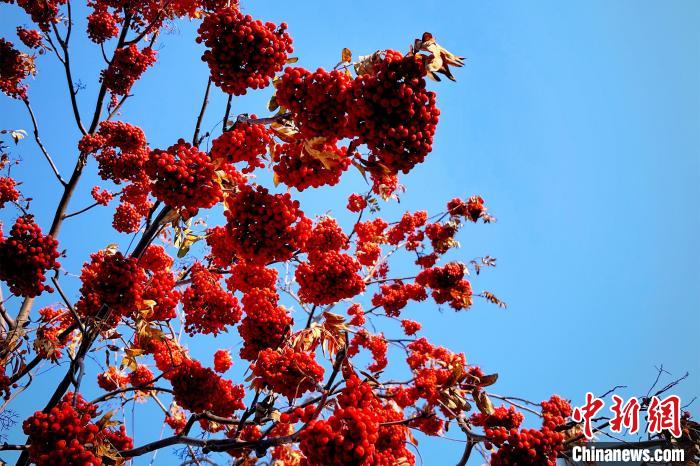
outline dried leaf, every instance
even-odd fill
[[[480,390],[476,389],[471,392],[476,403],[478,408],[483,414],[490,415],[494,412],[494,408],[492,403],[490,399],[486,393]]]
[[[10,134],[15,143],[16,144],[27,136],[27,132],[22,129],[18,129],[20,130],[12,130],[11,129]]]
[[[344,63],[351,63],[352,59],[352,53],[350,49],[348,48],[343,48],[342,52],[341,53],[341,61]]]
[[[456,81],[448,66],[460,67],[464,66],[464,58],[456,55],[446,50],[437,43],[431,33],[425,32],[421,39],[416,39],[412,48],[414,53],[422,52],[427,52],[430,54],[424,56],[424,61],[429,77],[437,81],[441,81],[437,74],[442,74],[452,81]]]

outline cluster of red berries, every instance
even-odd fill
[[[370,176],[372,183],[372,191],[386,200],[390,198],[399,188],[398,176],[394,174],[374,169],[370,171]]]
[[[295,277],[299,287],[299,297],[304,302],[320,305],[331,304],[343,299],[350,298],[364,291],[365,283],[358,273],[361,266],[352,256],[331,250],[327,252],[315,252],[309,255],[309,260],[299,264],[295,272]]]
[[[266,87],[277,72],[281,71],[288,57],[293,50],[291,37],[286,33],[287,26],[283,22],[279,27],[269,22],[264,23],[240,12],[236,6],[221,9],[207,16],[199,27],[197,42],[203,43],[207,48],[201,59],[209,65],[212,81],[226,93],[236,95],[243,95],[250,89],[260,89]]]
[[[333,140],[318,139],[307,141],[296,141],[275,146],[273,156],[274,164],[273,169],[278,181],[302,191],[310,187],[317,188],[324,185],[334,186],[338,183],[343,172],[347,170],[352,160],[346,156],[346,149],[338,147]]]
[[[187,351],[176,341],[170,338],[140,338],[134,346],[153,356],[156,366],[164,375],[165,379],[170,379],[176,372],[178,367],[185,363],[189,358]]]
[[[407,346],[410,352],[406,362],[414,373],[414,385],[420,398],[424,399],[432,406],[442,406],[444,395],[447,390],[458,386],[465,372],[466,360],[463,353],[456,354],[443,347],[433,346],[424,337],[412,342]]]
[[[6,369],[4,365],[0,365],[0,396],[2,396],[4,400],[9,400],[11,396],[10,388],[12,384],[11,378],[6,375]]]
[[[348,380],[348,384],[338,399],[339,405],[327,420],[316,420],[309,423],[307,428],[302,431],[300,437],[300,448],[307,459],[309,466],[343,466],[347,465],[362,466],[368,466],[376,464],[373,460],[379,438],[379,425],[378,412],[371,408],[376,408],[377,403],[371,388],[367,384],[361,383],[354,377]]]
[[[44,284],[46,278],[45,273],[49,270],[57,270],[61,266],[56,260],[59,256],[58,243],[51,235],[43,235],[40,227],[35,223],[32,216],[20,216],[15,222],[8,237],[3,239],[0,234],[0,280],[5,281],[13,294],[25,297],[34,297],[45,291],[53,292],[52,288]]]
[[[563,449],[564,434],[545,427],[540,430],[534,429],[510,430],[496,452],[492,454],[490,464],[496,466],[556,466],[558,453]],[[495,429],[496,432],[505,433],[505,429]]]
[[[220,349],[215,352],[214,357],[214,370],[219,373],[224,373],[228,371],[232,367],[233,363],[232,358],[230,352],[226,350]]]
[[[129,382],[129,376],[128,376],[114,366],[110,366],[105,372],[98,374],[97,381],[98,386],[107,392],[111,392],[120,389],[125,388]]]
[[[229,196],[226,200],[227,227],[230,234],[231,246],[237,256],[255,263],[264,264],[273,261],[284,261],[289,259],[295,251],[303,247],[309,234],[310,222],[299,208],[299,202],[292,200],[289,193],[271,195],[266,188],[259,186],[242,185],[237,193]]]
[[[113,198],[113,194],[106,189],[102,189],[98,186],[94,186],[91,191],[91,195],[97,204],[105,206],[109,204]]]
[[[500,406],[495,408],[491,414],[487,414],[479,412],[472,415],[470,419],[471,423],[476,426],[483,427],[487,437],[491,437],[490,431],[499,428],[509,431],[512,429],[518,429],[524,420],[524,416],[513,407]]]
[[[344,72],[337,70],[328,72],[319,67],[314,73],[299,67],[288,67],[276,85],[276,98],[279,105],[291,112],[295,123],[304,138],[323,137],[340,139],[347,136],[347,93],[352,84],[352,79]]]
[[[143,255],[139,258],[139,265],[145,269],[148,273],[148,277],[146,281],[143,293],[143,301],[150,301],[155,303],[146,315],[150,321],[162,321],[171,319],[176,317],[176,307],[181,298],[181,294],[176,288],[176,283],[175,278],[170,269],[173,262],[162,247],[151,245],[146,250]]]
[[[33,29],[27,29],[21,26],[16,28],[17,35],[21,42],[26,46],[31,49],[41,49],[43,45],[42,36],[40,31]]]
[[[134,387],[145,387],[152,384],[154,379],[154,375],[150,369],[146,366],[142,364],[138,364],[134,370],[128,375],[129,384]]]
[[[230,269],[231,274],[226,283],[229,290],[234,291],[239,291],[245,294],[256,288],[267,289],[274,289],[277,279],[278,272],[275,269],[245,262],[240,262],[233,265]]]
[[[16,190],[17,183],[13,178],[9,177],[0,177],[0,208],[3,208],[7,202],[15,202],[19,199],[20,193]]]
[[[396,317],[400,315],[402,309],[406,307],[409,301],[422,301],[426,299],[427,295],[424,287],[418,284],[412,283],[404,283],[401,281],[396,281],[390,284],[384,284],[380,285],[380,293],[374,295],[371,303],[375,306],[382,306],[387,316]]]
[[[26,98],[27,86],[21,82],[31,74],[33,66],[28,56],[15,49],[12,43],[0,37],[0,91],[13,98],[20,99]]]
[[[109,91],[116,95],[127,95],[134,83],[138,80],[148,67],[154,64],[156,60],[156,53],[152,48],[147,47],[140,51],[135,44],[117,49],[110,64],[101,74],[101,78],[104,84]]]
[[[421,330],[422,326],[420,323],[412,320],[405,319],[401,321],[401,325],[404,331],[407,336],[414,336],[417,332]]]
[[[550,399],[541,403],[543,421],[542,425],[553,430],[565,423],[567,418],[571,416],[572,410],[570,403],[557,395],[553,395]]]
[[[219,275],[208,270],[201,263],[195,263],[191,270],[191,284],[184,292],[182,301],[185,314],[185,329],[191,336],[197,333],[211,334],[215,335],[226,330],[226,326],[235,325],[241,318],[242,312],[237,299],[221,287],[219,283]]]
[[[483,198],[479,196],[471,196],[466,202],[458,198],[453,199],[447,203],[448,212],[453,216],[466,218],[473,222],[475,222],[486,213],[486,209]]]
[[[74,394],[68,393],[60,403],[47,412],[38,411],[23,422],[23,432],[29,436],[29,460],[38,466],[66,466],[70,465],[95,466],[101,465],[105,459],[117,455],[118,451],[133,448],[133,440],[126,435],[124,425],[118,430],[107,429],[102,422],[93,423],[93,419],[97,413],[97,406],[86,402],[78,394],[76,406],[71,403]]]
[[[133,182],[127,185],[122,192],[121,201],[114,214],[113,221],[114,230],[124,233],[132,233],[138,231],[142,220],[149,212],[153,204],[149,199],[150,190],[149,189],[150,184],[146,179]]]
[[[218,416],[229,417],[237,410],[245,407],[242,401],[245,394],[242,385],[235,385],[229,380],[223,379],[212,370],[204,367],[199,362],[188,359],[184,359],[171,375],[170,378],[173,388],[175,401],[184,408],[195,413],[209,411]]]
[[[220,185],[215,182],[215,168],[208,154],[201,151],[181,139],[165,151],[157,149],[152,151],[145,167],[146,172],[152,180],[151,190],[154,196],[169,206],[176,209],[185,209],[190,216],[195,215],[199,208],[208,208],[213,206],[221,199],[222,193]]]
[[[72,332],[65,332],[70,326],[74,324],[74,319],[71,314],[67,309],[54,308],[49,306],[39,310],[40,320],[41,325],[36,331],[35,338],[33,345],[37,355],[45,359],[56,361],[61,357],[63,348],[69,343],[72,338]]]
[[[427,225],[425,229],[425,234],[429,239],[435,253],[438,254],[444,254],[452,248],[457,246],[458,244],[454,238],[458,230],[458,225],[451,221],[444,223],[432,223]]]
[[[272,140],[268,130],[263,124],[252,124],[237,122],[230,130],[226,131],[220,136],[213,141],[210,153],[212,159],[216,164],[246,162],[248,166],[242,169],[242,173],[249,173],[253,171],[257,168],[263,168],[264,164],[262,158],[267,152]],[[254,114],[251,118],[255,118]]]
[[[367,201],[366,197],[356,193],[352,193],[348,198],[347,209],[352,212],[358,213],[367,207]]]
[[[352,357],[359,353],[360,347],[366,348],[371,354],[374,362],[366,368],[371,372],[378,372],[384,369],[388,365],[387,354],[388,346],[383,334],[375,335],[370,334],[366,329],[361,329],[352,339],[348,348],[347,356]]]
[[[397,245],[405,240],[405,248],[410,251],[415,250],[420,246],[424,238],[424,233],[418,229],[426,224],[427,216],[427,212],[423,211],[419,211],[414,213],[407,212],[402,216],[401,220],[390,228],[387,232],[387,242],[392,245]]]
[[[213,266],[225,268],[229,266],[235,261],[236,257],[232,247],[228,229],[223,226],[216,226],[206,231],[206,242],[211,250],[210,254],[207,256],[211,261]]]
[[[273,391],[287,397],[290,401],[299,398],[309,391],[315,391],[319,383],[323,380],[324,370],[316,361],[313,352],[298,351],[286,346],[278,350],[269,348],[261,351],[255,363],[251,365],[251,370],[255,378],[252,383],[255,388],[269,388]]]
[[[65,4],[67,0],[44,0],[40,1],[34,0],[16,0],[17,6],[21,7],[30,16],[32,21],[39,26],[42,31],[48,32],[52,24],[56,23],[58,20],[57,18],[59,6]],[[14,3],[15,0],[3,0],[5,2]]]
[[[435,104],[435,93],[426,91],[425,79],[426,71],[419,55],[404,56],[398,52],[390,50],[385,52],[383,59],[374,63],[374,73],[358,76],[352,87],[350,101],[348,106],[351,131],[359,136],[362,143],[366,144],[372,152],[369,162],[377,162],[394,173],[402,171],[406,173],[423,160],[432,149],[433,137],[440,113]]]
[[[239,333],[243,341],[243,346],[240,351],[241,358],[252,361],[256,359],[260,351],[269,348],[276,348],[281,344],[293,321],[286,309],[278,304],[278,297],[274,290],[262,288],[256,288],[245,294],[241,300],[245,311],[245,316],[238,327]]]
[[[138,264],[136,259],[123,256],[119,251],[113,254],[101,251],[91,255],[91,261],[84,264],[81,275],[82,286],[80,290],[81,296],[75,308],[81,316],[92,319],[97,319],[109,328],[115,327],[122,318],[142,308],[144,285],[146,278],[144,271]]]
[[[94,43],[101,44],[110,39],[116,37],[119,33],[119,29],[118,24],[120,20],[119,16],[115,13],[108,11],[108,6],[101,2],[90,2],[94,12],[87,16],[87,35]]]
[[[463,264],[452,262],[442,267],[436,267],[422,270],[416,278],[416,283],[428,287],[432,289],[431,297],[439,304],[448,303],[450,307],[456,310],[461,310],[470,307],[472,302],[472,291],[470,282],[464,278],[465,268]]]
[[[105,180],[111,180],[118,183],[125,180],[138,181],[142,176],[142,168],[148,156],[147,144],[144,132],[139,128],[124,122],[114,121],[103,121],[96,135],[84,135],[78,145],[80,153],[89,154],[94,153],[99,166],[99,175]]]
[[[339,251],[347,247],[348,238],[340,227],[335,219],[329,216],[324,216],[315,224],[311,233],[305,244],[304,251],[312,254],[318,251]]]

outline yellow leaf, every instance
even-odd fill
[[[352,60],[352,52],[347,48],[343,48],[342,52],[341,53],[341,58],[342,62],[346,63],[350,63]]]

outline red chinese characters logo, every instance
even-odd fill
[[[681,437],[681,402],[678,396],[672,395],[662,400],[655,395],[647,400],[647,432],[651,434],[666,430],[675,437]],[[639,419],[643,406],[636,397],[625,400],[617,395],[612,395],[613,404],[609,407],[613,415],[608,424],[612,432],[622,433],[624,427],[630,435],[639,432],[640,421]],[[583,435],[589,440],[593,438],[594,433],[602,427],[595,428],[593,424],[599,413],[605,405],[605,401],[588,392],[584,405],[577,407],[573,411],[572,418],[575,422],[582,423]]]

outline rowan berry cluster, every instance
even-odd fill
[[[428,287],[432,289],[431,297],[439,304],[448,303],[450,307],[456,310],[461,310],[470,307],[472,302],[472,293],[470,281],[464,279],[465,269],[463,264],[452,262],[442,267],[435,267],[422,270],[416,278],[416,283]]]
[[[18,99],[26,99],[27,86],[21,82],[32,73],[33,65],[31,59],[26,55],[15,49],[12,43],[0,37],[0,91],[13,98]]]
[[[92,2],[93,12],[87,16],[87,35],[94,43],[101,44],[110,39],[116,37],[119,33],[119,29],[118,24],[121,20],[118,14],[109,11],[107,5],[101,2]]]
[[[286,309],[278,304],[279,297],[273,290],[262,288],[255,288],[244,294],[242,299],[245,315],[238,328],[240,336],[243,340],[243,346],[240,351],[241,358],[252,361],[256,359],[259,352],[267,348],[277,348],[282,342],[284,337],[288,332],[290,326],[293,322]]]
[[[45,359],[56,361],[62,356],[62,349],[66,347],[72,338],[72,333],[66,330],[75,323],[71,313],[66,309],[55,308],[50,306],[39,309],[40,321],[40,327],[36,330],[35,339],[33,343],[34,349],[39,356]]]
[[[209,229],[206,232],[206,242],[211,250],[210,254],[208,256],[214,266],[226,268],[231,265],[236,259],[235,253],[231,245],[232,241],[231,241],[229,232],[227,228],[223,226],[217,226]]]
[[[240,262],[233,265],[230,269],[231,274],[226,283],[229,290],[234,291],[239,291],[245,294],[256,288],[267,289],[274,289],[277,279],[278,272],[275,269],[245,262]]]
[[[296,141],[275,146],[273,157],[275,163],[273,170],[278,180],[288,186],[296,188],[299,192],[311,187],[317,188],[324,185],[336,185],[339,181],[342,173],[348,169],[352,159],[346,157],[346,148],[338,148],[334,140],[317,139],[308,141]]]
[[[107,429],[102,422],[93,422],[97,412],[97,406],[86,402],[78,394],[75,408],[71,402],[74,394],[68,393],[60,403],[48,412],[37,411],[23,422],[23,432],[29,436],[29,459],[38,466],[101,465],[106,458],[115,455],[118,451],[133,448],[133,440],[126,435],[124,425],[118,430]]]
[[[558,453],[563,448],[564,434],[547,428],[541,430],[531,429],[511,430],[497,451],[492,454],[490,464],[496,466],[555,466]],[[501,432],[505,430],[494,429]]]
[[[310,254],[320,251],[339,251],[347,247],[348,238],[340,227],[335,219],[329,216],[324,216],[315,224],[308,239],[305,244],[304,251]]]
[[[0,208],[4,207],[6,203],[10,202],[11,203],[15,202],[19,199],[20,195],[19,191],[16,189],[17,185],[16,181],[10,177],[0,177]]]
[[[383,334],[375,335],[370,334],[367,330],[363,329],[355,334],[349,345],[347,353],[350,358],[359,353],[360,347],[366,348],[371,353],[374,362],[367,367],[368,371],[373,372],[378,372],[384,369],[388,365],[387,354],[388,346]]]
[[[448,202],[448,212],[453,216],[466,218],[473,222],[475,222],[486,213],[486,209],[483,198],[479,196],[471,196],[465,203],[463,200],[456,198]]]
[[[172,319],[176,317],[176,307],[182,296],[180,292],[176,289],[176,281],[174,275],[168,270],[157,271],[152,273],[147,280],[144,288],[143,297],[144,302],[156,303],[150,305],[142,315],[152,321],[164,321]]]
[[[204,367],[198,362],[185,358],[170,376],[176,402],[185,409],[195,413],[209,411],[218,416],[229,417],[237,410],[245,407],[242,401],[245,393],[242,385],[234,385],[230,380],[226,380],[217,375],[213,370]]]
[[[418,322],[411,320],[403,319],[405,320],[401,320],[401,325],[406,335],[409,336],[415,335],[415,334],[422,329],[422,325]]]
[[[373,296],[372,303],[375,306],[382,306],[387,316],[393,317],[397,317],[401,314],[401,310],[406,307],[409,301],[422,301],[426,299],[427,295],[424,287],[418,284],[412,283],[404,283],[401,281],[396,281],[390,284],[384,284],[380,285],[381,292]]]
[[[264,23],[240,12],[237,6],[231,6],[217,11],[207,16],[199,27],[197,42],[203,43],[207,48],[201,59],[209,65],[212,81],[226,93],[236,95],[243,95],[250,89],[260,89],[266,87],[277,72],[281,71],[288,57],[293,50],[291,37],[286,33],[287,25],[283,22],[279,27],[269,22]]]
[[[461,381],[466,371],[466,360],[464,354],[455,354],[445,348],[431,345],[426,338],[421,338],[412,342],[407,346],[410,352],[406,361],[414,374],[414,383],[418,396],[426,400],[431,407],[441,406],[447,389],[457,387]],[[450,412],[445,414],[452,415]]]
[[[107,392],[111,392],[120,389],[125,388],[129,382],[129,376],[125,374],[120,370],[113,366],[111,366],[104,372],[98,374],[97,381],[98,386]]]
[[[142,220],[149,212],[153,204],[149,199],[150,192],[148,179],[143,179],[129,184],[123,189],[119,205],[115,211],[113,219],[113,226],[115,230],[124,233],[132,233],[138,231]]]
[[[43,45],[42,35],[40,31],[32,29],[27,29],[21,26],[16,28],[17,35],[21,42],[26,46],[31,49],[41,49]]]
[[[44,0],[40,1],[34,0],[16,0],[18,6],[25,10],[26,13],[30,16],[32,21],[38,25],[42,31],[47,32],[54,23],[58,22],[57,16],[59,6],[65,4],[67,0]],[[14,0],[1,0],[5,2],[13,3],[16,1]]]
[[[222,193],[220,185],[215,182],[215,167],[208,155],[181,139],[176,144],[171,146],[166,150],[153,149],[145,166],[146,173],[152,179],[151,190],[155,197],[169,206],[176,209],[184,209],[190,217],[196,214],[199,208],[208,208],[213,206],[221,199]]]
[[[156,52],[149,47],[139,50],[135,43],[118,49],[114,52],[113,58],[108,67],[102,71],[101,78],[106,88],[115,95],[128,95],[133,85],[149,67],[155,63],[156,59]]]
[[[214,370],[219,373],[224,373],[228,371],[232,367],[233,363],[231,355],[229,351],[221,349],[216,351],[214,355]]]
[[[327,420],[312,420],[300,435],[300,448],[306,458],[307,466],[343,466],[347,465],[366,466],[374,465],[389,466],[400,464],[412,465],[416,463],[413,454],[406,449],[407,427],[399,422],[403,419],[403,413],[388,405],[383,405],[374,394],[369,384],[360,381],[356,375],[352,374],[346,378],[346,387],[337,398],[338,406]]]
[[[477,413],[473,414],[470,419],[471,423],[478,427],[484,427],[486,437],[492,437],[492,431],[499,428],[509,432],[512,429],[518,429],[524,420],[524,416],[513,407],[511,406],[507,408],[503,406],[500,406],[495,408],[491,414]]]
[[[300,263],[295,272],[295,277],[299,287],[299,297],[304,302],[320,305],[331,304],[343,299],[352,297],[364,291],[365,283],[358,273],[361,266],[352,256],[331,250],[327,252],[315,252],[308,255],[310,260]]]
[[[309,391],[315,391],[319,383],[323,380],[324,370],[316,361],[313,352],[298,351],[286,346],[278,350],[269,348],[262,350],[258,355],[257,360],[251,366],[252,373],[255,377],[252,383],[255,388],[267,388],[286,397],[291,401],[299,398]]]
[[[185,317],[185,329],[191,336],[197,333],[216,334],[226,331],[226,327],[236,324],[241,318],[242,312],[237,299],[220,286],[218,274],[211,272],[199,263],[195,263],[191,270],[191,285],[185,290],[182,300]]]
[[[359,135],[361,142],[366,144],[372,152],[369,162],[377,162],[388,169],[393,173],[410,171],[416,164],[421,163],[432,148],[433,137],[440,113],[435,104],[435,94],[425,90],[425,69],[420,57],[416,55],[403,55],[397,51],[388,50],[382,59],[373,64],[373,74],[365,74],[358,76],[352,87],[349,105],[349,124],[353,133]]]
[[[213,141],[210,154],[213,161],[218,164],[246,162],[248,166],[242,169],[242,173],[249,173],[253,171],[257,168],[263,168],[264,164],[262,158],[268,151],[268,147],[272,144],[272,139],[267,128],[263,125],[259,124],[251,124],[240,122],[236,122],[234,126]],[[255,118],[254,114],[251,118]]]
[[[361,383],[353,377],[338,399],[339,406],[327,420],[318,420],[310,422],[307,428],[300,433],[300,448],[307,459],[309,466],[343,466],[348,465],[361,466],[368,466],[374,464],[373,459],[379,437],[379,425],[378,412],[372,409],[377,403],[371,388],[366,384]]]
[[[226,200],[226,208],[227,226],[233,252],[240,258],[259,264],[265,264],[272,261],[284,261],[290,258],[295,251],[303,247],[309,234],[310,222],[299,208],[299,201],[292,201],[290,194],[270,194],[266,188],[259,186],[242,185],[238,193],[228,196]]]
[[[348,198],[347,209],[352,212],[358,213],[367,207],[367,201],[366,197],[356,193],[352,193]]]
[[[337,70],[328,72],[319,67],[314,73],[299,67],[287,67],[276,85],[276,98],[279,105],[292,113],[292,117],[302,136],[306,138],[320,137],[341,139],[347,135],[347,94],[352,84],[352,79],[344,72]]]
[[[105,189],[102,189],[98,186],[94,186],[91,191],[91,195],[97,204],[105,206],[109,204],[114,197],[112,193]]]
[[[100,124],[98,132],[93,135],[85,135],[77,145],[82,154],[94,154],[99,166],[99,175],[105,180],[111,180],[117,183],[124,181],[139,181],[143,175],[142,168],[148,156],[147,144],[144,132],[139,128],[124,122],[114,121],[105,121]]]
[[[137,310],[142,308],[144,285],[146,278],[144,271],[138,264],[136,259],[123,256],[119,251],[113,254],[102,251],[91,255],[91,261],[84,264],[81,275],[82,286],[80,290],[81,296],[76,306],[76,310],[82,317],[99,320],[108,328],[114,328],[124,316],[128,316]]]
[[[25,215],[17,218],[7,238],[0,237],[0,280],[5,281],[13,294],[25,297],[34,297],[39,295],[44,291],[53,292],[52,288],[44,283],[46,279],[45,273],[50,270],[59,270],[60,264],[56,261],[60,254],[57,249],[58,243],[51,235],[43,235],[40,227],[35,223],[32,216]]]
[[[150,385],[154,379],[154,375],[148,367],[142,364],[138,364],[134,370],[130,373],[128,377],[130,385],[134,387],[144,387]]]
[[[570,403],[557,395],[553,395],[550,399],[541,403],[542,410],[543,426],[553,430],[565,423],[567,418],[572,415],[572,409]]]
[[[427,212],[423,211],[419,211],[414,213],[407,212],[402,216],[401,220],[390,228],[387,232],[387,243],[395,245],[405,241],[405,248],[408,250],[416,250],[421,244],[424,238],[424,233],[418,229],[426,224],[427,216]]]

